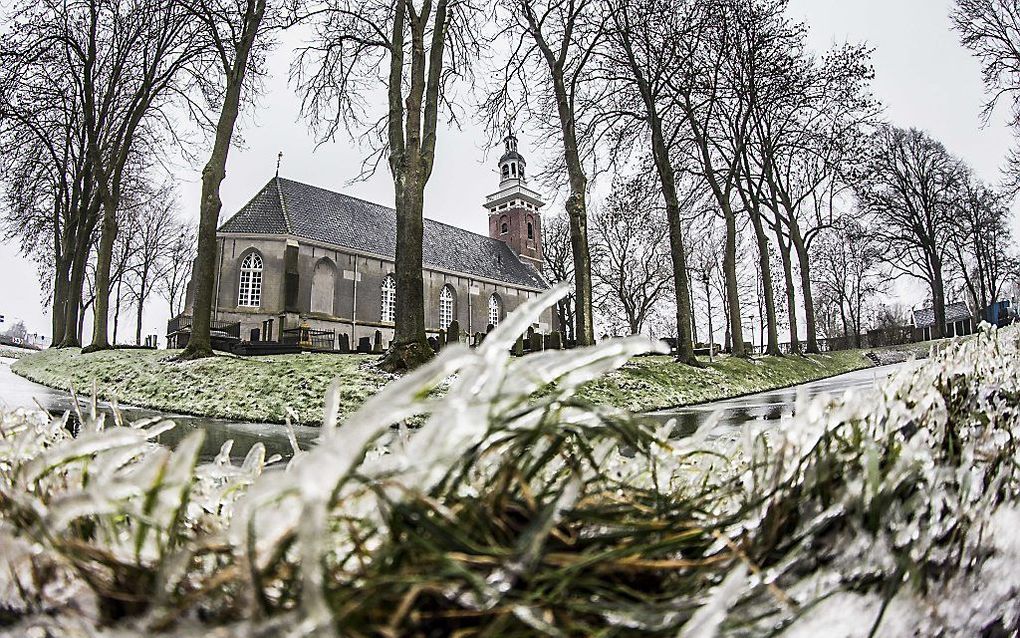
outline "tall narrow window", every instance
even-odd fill
[[[530,241],[530,239],[534,239],[534,229],[532,221],[529,220],[527,223],[527,237]]]
[[[383,281],[381,289],[381,321],[386,322],[395,322],[395,316],[396,284],[393,275],[387,275]]]
[[[261,290],[263,266],[263,260],[258,253],[252,252],[246,256],[241,265],[239,282],[238,307],[259,307],[261,300]]]
[[[498,326],[502,313],[502,303],[498,295],[494,293],[490,297],[488,302],[489,324],[493,326]]]
[[[449,327],[453,320],[454,308],[454,293],[451,285],[445,285],[441,291],[439,299],[439,321],[441,330],[445,330]]]

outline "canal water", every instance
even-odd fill
[[[174,421],[178,426],[160,435],[154,440],[169,446],[175,445],[193,431],[200,428],[205,430],[206,434],[204,445],[200,455],[203,461],[212,460],[226,441],[234,440],[230,458],[238,462],[243,459],[252,445],[260,441],[265,445],[268,457],[277,453],[287,459],[293,454],[286,427],[278,424],[237,422],[185,415],[168,414],[140,408],[121,406],[120,411],[127,420],[136,420],[152,417],[164,417]],[[0,358],[0,405],[9,408],[42,408],[54,414],[60,414],[73,409],[73,400],[70,394],[31,382],[13,373],[10,368],[13,359]],[[318,427],[294,426],[295,437],[301,450],[310,448],[319,431]],[[101,409],[109,414],[111,409],[108,404],[100,404]]]
[[[664,422],[676,418],[675,436],[692,434],[711,414],[719,413],[719,432],[737,428],[748,421],[773,421],[792,415],[798,394],[803,393],[810,397],[825,394],[837,395],[849,390],[867,392],[876,391],[881,382],[906,364],[897,364],[854,372],[792,388],[771,391],[749,396],[654,413],[649,415]],[[244,458],[251,446],[258,442],[264,443],[268,455],[278,454],[288,459],[293,453],[286,427],[278,424],[237,422],[219,419],[161,413],[156,411],[132,407],[120,407],[122,413],[129,421],[151,417],[162,417],[175,420],[177,427],[160,435],[156,440],[172,447],[195,429],[205,429],[206,437],[201,456],[203,460],[212,460],[227,440],[234,440],[230,456],[238,461]],[[0,405],[9,408],[42,408],[56,415],[73,409],[73,399],[68,393],[46,387],[21,378],[9,370],[13,359],[0,358]],[[301,450],[310,448],[319,432],[317,427],[294,426],[295,437]],[[100,404],[103,411],[110,413],[110,405]]]

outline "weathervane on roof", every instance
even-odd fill
[[[279,175],[280,167],[283,155],[283,151],[281,150],[278,154],[276,168],[276,176],[278,179]]]

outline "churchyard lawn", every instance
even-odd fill
[[[281,423],[289,416],[294,423],[320,424],[326,390],[335,377],[341,380],[340,416],[341,420],[393,378],[375,368],[376,357],[364,355],[285,355],[258,357],[217,356],[211,359],[183,363],[172,361],[176,351],[116,350],[84,355],[77,349],[49,350],[21,358],[11,369],[25,378],[58,389],[74,388],[81,395],[91,395],[94,383],[98,398],[162,411],[236,420]],[[636,411],[646,411],[705,402],[790,386],[871,366],[861,350],[813,356],[764,357],[747,360],[721,357],[701,370],[678,364],[665,355],[636,358],[622,368],[581,388],[580,397],[596,403],[613,405]]]

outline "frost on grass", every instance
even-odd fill
[[[1020,370],[1015,333],[990,333],[944,350],[923,367],[885,384],[880,399],[820,399],[798,406],[797,416],[766,432],[753,425],[732,441],[711,437],[711,421],[688,440],[667,441],[671,427],[587,403],[578,389],[656,346],[638,338],[515,359],[507,354],[515,340],[562,289],[512,315],[476,350],[452,348],[427,366],[393,382],[346,419],[338,386],[326,398],[320,440],[284,466],[271,467],[258,446],[239,467],[231,464],[228,448],[211,464],[196,465],[197,438],[169,451],[150,442],[164,421],[120,426],[87,416],[79,439],[67,434],[61,419],[24,411],[0,415],[0,542],[8,568],[0,581],[0,611],[15,636],[35,626],[55,634],[289,635],[714,636],[788,635],[901,636],[1007,635],[1017,630],[1020,552],[1016,430],[1020,420]]]

